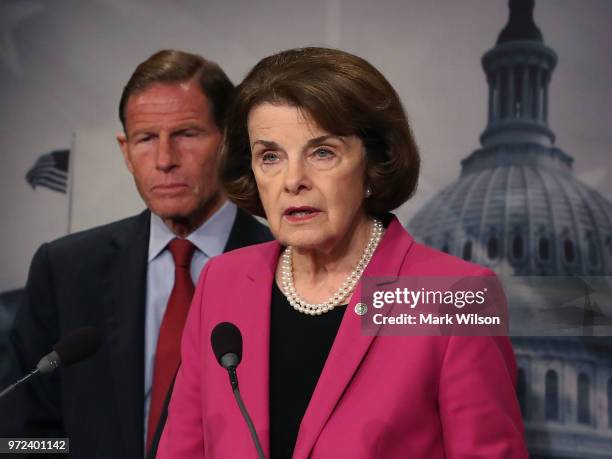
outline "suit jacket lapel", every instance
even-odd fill
[[[361,329],[361,318],[354,311],[355,305],[360,301],[362,282],[360,282],[346,310],[337,334],[302,421],[300,426],[293,457],[305,459],[310,455],[318,437],[371,345],[376,336],[363,336]],[[378,277],[397,276],[407,253],[412,243],[412,239],[403,229],[397,219],[393,218],[374,256],[365,271],[363,276]]]
[[[149,238],[150,214],[146,211],[118,233],[112,241],[110,263],[107,280],[108,286],[108,306],[106,318],[109,352],[111,359],[109,369],[112,375],[117,403],[118,422],[124,435],[125,447],[132,446],[134,437],[142,440],[138,449],[130,452],[129,457],[144,457],[144,323],[146,288],[147,256]]]
[[[261,255],[251,266],[247,273],[248,282],[254,284],[243,290],[249,292],[248,298],[244,298],[236,323],[245,334],[245,342],[243,360],[238,371],[239,378],[249,382],[242,386],[243,397],[261,441],[263,451],[266,457],[270,456],[269,399],[269,384],[270,308],[272,284],[275,280],[275,272],[281,246],[277,243],[267,244],[265,250],[260,251]],[[249,438],[246,451],[251,451],[252,445]]]
[[[224,250],[226,252],[250,245],[272,240],[272,236],[267,227],[259,222],[253,217],[238,208],[234,222]]]

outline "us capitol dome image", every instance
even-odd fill
[[[502,278],[507,292],[514,279],[545,278],[564,280],[569,278],[609,280],[612,275],[612,203],[596,190],[581,182],[574,176],[572,156],[555,145],[555,134],[548,125],[548,89],[558,57],[554,50],[544,44],[543,35],[533,19],[534,0],[509,0],[510,15],[493,48],[483,55],[482,64],[488,82],[488,121],[480,140],[481,146],[462,160],[460,177],[440,192],[418,212],[406,227],[417,240],[448,253],[491,268]],[[513,336],[513,343],[519,368],[517,393],[525,422],[527,443],[533,458],[600,459],[612,457],[612,339],[585,333],[564,337]],[[593,306],[587,291],[581,313]],[[510,314],[514,313],[514,303],[510,300]],[[538,308],[536,304],[529,303],[524,308]]]

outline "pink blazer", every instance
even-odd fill
[[[510,340],[504,337],[429,337],[363,336],[360,330],[360,317],[353,311],[358,294],[349,305],[300,426],[293,458],[342,458],[352,459],[528,458],[524,442],[523,426],[514,388],[516,367]],[[269,458],[269,345],[271,289],[280,248],[276,241],[237,250],[209,260],[200,278],[182,339],[182,361],[169,408],[169,415],[158,451],[157,458],[225,458],[257,458],[249,432],[233,397],[226,370],[219,366],[211,349],[210,334],[215,325],[224,321],[235,323],[242,331],[244,346],[243,360],[238,369],[241,392],[261,441],[265,455]],[[394,218],[364,274],[370,276],[419,275],[492,275],[491,271],[416,243]]]

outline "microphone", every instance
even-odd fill
[[[239,390],[236,369],[242,358],[242,349],[243,345],[241,332],[236,325],[228,322],[223,322],[216,325],[211,334],[211,344],[215,355],[220,365],[228,371],[231,387],[240,410],[247,424],[259,458],[265,459],[257,433],[243,401]]]
[[[0,398],[11,392],[18,386],[32,377],[37,374],[47,374],[51,373],[60,367],[64,368],[87,358],[94,354],[98,349],[100,345],[100,338],[95,328],[91,327],[82,327],[72,332],[61,339],[53,347],[53,351],[42,357],[36,366],[36,368],[13,384],[0,392]]]
[[[240,330],[234,324],[227,322],[217,324],[211,334],[211,344],[217,360],[222,367],[228,370],[232,390],[238,390],[238,382],[236,372],[236,368],[241,361],[242,357],[242,338]]]
[[[36,366],[41,374],[47,374],[52,372],[59,367],[67,367],[91,356],[98,350],[100,343],[100,338],[95,328],[91,327],[83,327],[76,330],[64,337],[57,343],[53,347],[53,351],[43,357]]]

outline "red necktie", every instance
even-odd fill
[[[174,285],[169,298],[160,328],[154,361],[154,371],[147,432],[147,451],[155,434],[168,392],[180,364],[180,345],[182,333],[194,291],[194,285],[190,273],[190,265],[195,247],[190,241],[183,239],[173,239],[169,244],[169,249],[173,257],[175,265],[175,276]]]

